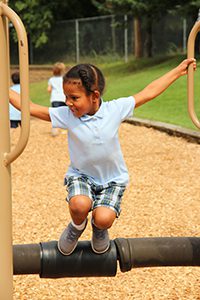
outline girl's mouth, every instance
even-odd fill
[[[72,113],[75,117],[78,115],[78,111],[76,109],[72,108],[70,108],[70,109]]]
[[[72,107],[69,107],[72,113],[76,112],[74,111],[76,110]]]

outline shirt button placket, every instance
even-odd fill
[[[96,118],[94,118],[95,123],[94,124],[94,132],[95,140],[97,143],[101,143],[102,142],[101,137],[101,136],[98,124],[98,119]]]

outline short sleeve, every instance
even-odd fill
[[[121,121],[123,121],[131,116],[132,116],[135,106],[135,100],[133,96],[128,96],[130,97],[124,97],[116,99],[117,100],[112,100],[111,102],[114,107],[113,108],[115,107],[116,114],[119,114],[119,117]],[[114,109],[113,110],[114,112]]]
[[[52,127],[57,128],[67,129],[69,124],[71,115],[68,107],[64,106],[60,106],[62,107],[52,108],[54,107],[49,107],[49,113],[52,125]]]

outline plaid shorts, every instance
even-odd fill
[[[84,195],[89,197],[92,201],[92,210],[98,207],[103,206],[109,207],[115,211],[117,216],[117,218],[120,214],[121,209],[120,208],[121,201],[126,187],[126,185],[115,183],[117,182],[110,182],[104,185],[97,185],[90,180],[87,176],[84,175],[79,177],[71,176],[67,177],[69,178],[65,178],[65,181],[66,189],[68,193],[68,197],[66,199],[68,203],[72,197],[78,195]]]

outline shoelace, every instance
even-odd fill
[[[68,232],[68,233],[66,237],[66,239],[68,239],[72,241],[73,241],[79,237],[79,233],[77,229],[77,231],[75,230],[74,229],[71,225]]]

